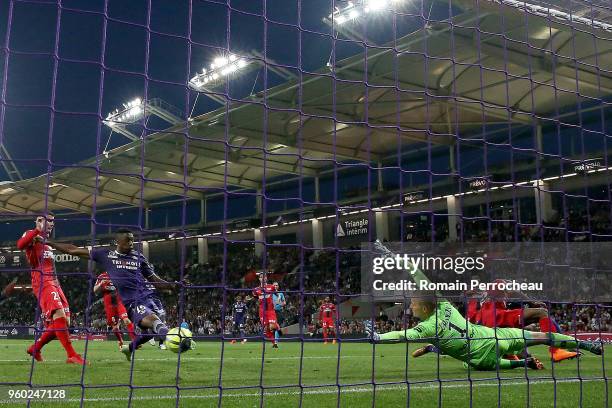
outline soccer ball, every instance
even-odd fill
[[[169,350],[175,353],[183,353],[193,348],[194,342],[192,339],[192,332],[185,328],[181,328],[177,327],[171,329],[166,336],[165,343]]]

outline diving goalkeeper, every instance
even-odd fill
[[[492,328],[469,323],[449,301],[439,298],[434,294],[429,294],[419,298],[412,299],[410,307],[413,313],[421,322],[411,329],[390,332],[382,334],[375,332],[371,323],[366,324],[366,331],[373,342],[425,341],[432,343],[445,354],[462,361],[477,370],[509,369],[526,366],[533,369],[544,369],[542,363],[535,357],[516,360],[509,360],[499,357],[510,354],[521,354],[527,346],[546,345],[568,349],[584,349],[598,355],[602,355],[602,346],[596,342],[577,341],[572,337],[558,333],[533,332],[515,328]],[[378,240],[374,245],[377,250],[388,256],[396,256]],[[419,269],[412,276],[418,287],[421,280],[429,281]]]

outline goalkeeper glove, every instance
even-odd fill
[[[369,320],[365,322],[365,327],[366,333],[369,339],[373,342],[379,342],[380,340],[380,335],[376,332],[372,321]]]
[[[392,251],[387,248],[381,241],[377,239],[374,243],[373,245],[375,250],[386,256],[392,256],[394,255]]]

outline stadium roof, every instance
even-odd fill
[[[361,54],[336,62],[332,72],[326,67],[315,73],[304,73],[301,81],[293,80],[243,101],[232,101],[225,107],[113,150],[108,153],[51,174],[0,186],[0,211],[21,214],[43,210],[48,199],[48,208],[91,213],[93,208],[116,204],[142,205],[146,202],[172,196],[199,198],[228,186],[250,189],[259,189],[263,181],[282,176],[314,176],[338,162],[377,162],[408,148],[452,144],[456,134],[482,128],[483,124],[533,124],[559,120],[559,112],[568,107],[576,110],[577,102],[600,106],[612,92],[612,32],[581,22],[572,25],[564,20],[524,12],[520,8],[482,2],[477,10],[472,8],[475,2],[461,1],[467,8],[450,21],[433,22],[426,27],[398,40],[395,47],[369,48],[365,57]]]

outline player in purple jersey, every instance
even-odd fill
[[[233,319],[234,327],[233,333],[239,332],[240,338],[243,344],[247,342],[245,333],[246,313],[247,309],[247,305],[242,301],[242,296],[238,295],[235,302],[233,306]],[[234,339],[231,343],[235,343]]]
[[[64,253],[95,261],[108,273],[128,311],[128,316],[133,323],[141,329],[141,333],[127,346],[123,346],[121,350],[126,356],[128,360],[131,360],[133,352],[141,345],[153,338],[164,339],[168,332],[168,328],[159,316],[163,311],[154,293],[148,286],[152,283],[156,288],[168,290],[182,283],[176,282],[168,282],[162,279],[155,274],[152,266],[142,254],[134,250],[134,237],[132,232],[126,229],[118,229],[115,236],[116,244],[116,249],[102,248],[89,250],[85,248],[80,248],[70,244],[65,244],[46,241],[48,245]]]

